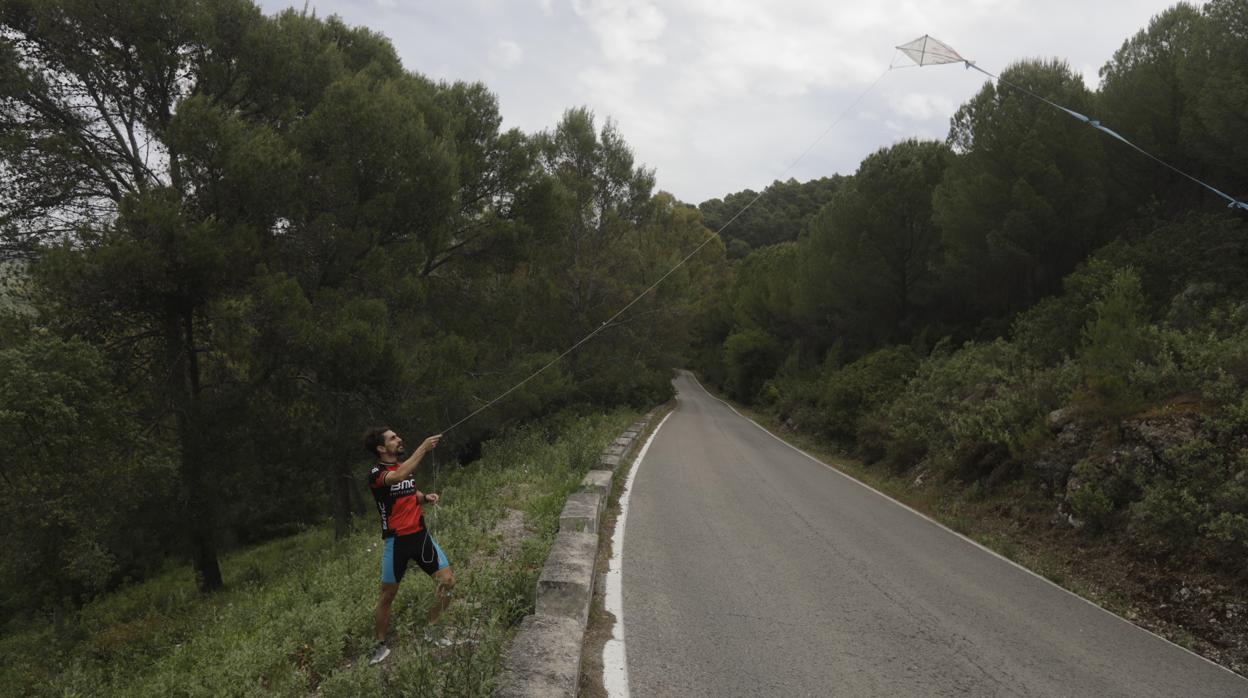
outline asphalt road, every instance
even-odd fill
[[[1080,599],[986,551],[779,442],[705,392],[687,373],[678,378],[679,406],[656,435],[636,475],[627,516],[622,572],[625,642],[632,696],[1248,696],[1248,680],[1210,663]]]

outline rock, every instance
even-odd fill
[[[1067,480],[1065,495],[1067,501],[1069,501],[1072,497],[1082,486],[1082,480],[1077,475],[1071,474]]]
[[[1149,416],[1124,421],[1121,426],[1121,436],[1124,441],[1139,443],[1151,450],[1155,454],[1161,455],[1171,448],[1188,443],[1195,439],[1200,432],[1200,421],[1197,415],[1189,413],[1174,413]]]
[[[1054,525],[1065,525],[1075,529],[1080,529],[1084,527],[1086,522],[1075,516],[1072,512],[1068,510],[1065,502],[1059,501],[1050,523]],[[1077,482],[1077,478],[1072,476],[1071,480]],[[1070,493],[1075,490],[1069,490]]]
[[[1088,442],[1085,431],[1074,422],[1070,422],[1059,431],[1057,435],[1057,444],[1061,447],[1067,449],[1077,449],[1086,446]]]
[[[1046,421],[1049,428],[1052,432],[1056,433],[1062,430],[1074,420],[1075,414],[1075,407],[1065,407],[1053,411],[1048,414]]]

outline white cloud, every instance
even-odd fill
[[[896,113],[916,120],[925,120],[952,114],[956,109],[956,105],[948,97],[937,94],[910,93],[891,95],[888,100]]]
[[[1083,78],[1085,85],[1091,90],[1095,90],[1099,89],[1100,81],[1099,70],[1101,66],[1085,64],[1078,67],[1078,71]]]
[[[588,25],[590,29],[599,39],[604,57],[609,63],[637,63],[645,65],[658,65],[664,62],[665,56],[659,42],[667,25],[667,19],[655,3],[644,0],[573,0],[572,4],[575,11]]]
[[[1090,82],[1115,49],[1176,0],[1121,0],[1097,5],[1073,0],[884,0],[841,3],[822,0],[545,0],[519,3],[487,0],[447,3],[401,2],[385,8],[364,0],[315,0],[319,15],[339,14],[350,24],[365,24],[390,36],[408,68],[444,80],[483,80],[498,96],[505,123],[532,132],[552,127],[565,108],[587,105],[603,120],[612,118],[640,161],[655,168],[661,186],[690,202],[769,184],[843,111],[850,117],[833,129],[790,174],[805,178],[855,171],[862,156],[907,137],[943,137],[954,111],[984,85],[984,76],[951,65],[888,72],[859,105],[853,102],[888,66],[896,45],[928,32],[994,73],[1021,59],[1058,56],[1065,59]],[[282,8],[290,0],[260,0],[268,13]]]
[[[523,58],[523,50],[518,44],[513,41],[507,40],[501,40],[496,43],[494,48],[490,54],[491,63],[497,67],[506,70],[512,69],[519,65]]]

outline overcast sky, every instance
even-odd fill
[[[942,40],[993,73],[1020,59],[1057,57],[1068,61],[1094,88],[1099,69],[1125,40],[1147,26],[1151,17],[1176,3],[1159,0],[1116,0],[1111,3],[1064,0],[770,0],[308,0],[318,16],[338,15],[351,25],[365,25],[389,37],[407,68],[441,80],[482,81],[498,96],[505,126],[534,132],[553,128],[567,107],[588,106],[600,120],[613,119],[640,163],[656,170],[658,186],[691,203],[749,188],[760,189],[783,175],[803,181],[836,173],[851,174],[868,153],[908,137],[945,138],[952,113],[978,90],[986,78],[955,64],[891,71],[851,110],[851,104],[892,62],[903,62],[893,47],[926,33]],[[846,109],[846,117],[786,175],[785,170]],[[260,0],[270,15],[292,3],[281,0]]]

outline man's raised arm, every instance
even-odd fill
[[[397,469],[387,472],[384,478],[384,483],[388,485],[406,480],[415,469],[417,465],[429,451],[436,447],[443,435],[439,434],[427,438]]]

